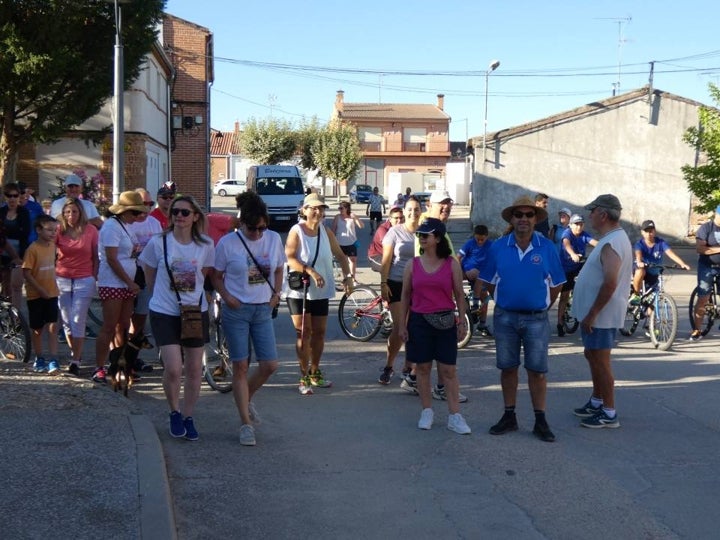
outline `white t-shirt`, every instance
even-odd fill
[[[135,237],[126,224],[122,224],[114,217],[106,220],[99,233],[98,249],[99,261],[99,267],[97,285],[101,287],[128,288],[127,283],[120,279],[110,267],[107,261],[106,248],[111,247],[118,248],[117,255],[118,260],[130,278],[134,279],[136,271],[136,261],[134,257],[134,250],[136,242]]]
[[[148,243],[152,236],[156,235],[162,232],[162,227],[159,221],[155,218],[149,215],[143,222],[135,222],[126,226],[134,235],[140,250],[142,251]]]
[[[340,246],[349,246],[355,243],[357,239],[357,235],[355,222],[353,218],[342,218],[338,216],[334,220],[334,232]]]
[[[79,199],[85,213],[85,216],[88,221],[100,217],[96,207],[93,203],[84,199]],[[58,219],[62,211],[64,205],[67,199],[66,197],[61,197],[53,201],[50,210],[50,215],[55,218]]]
[[[202,299],[202,311],[206,311],[208,307],[203,288],[204,283],[203,268],[212,268],[214,264],[215,250],[211,237],[203,235],[207,243],[200,244],[193,242],[186,244],[182,244],[177,241],[172,233],[167,233],[167,261],[183,305],[198,305]],[[168,315],[179,316],[180,310],[176,294],[169,277],[164,258],[163,245],[163,234],[152,237],[140,256],[139,260],[141,264],[156,269],[156,276],[149,307],[152,311]]]
[[[219,271],[225,273],[224,282],[226,288],[230,294],[239,299],[242,303],[257,304],[269,302],[273,293],[267,281],[262,275],[266,275],[274,287],[274,271],[285,264],[285,256],[280,235],[273,231],[267,229],[259,240],[250,240],[243,235],[243,239],[259,264],[258,268],[244,246],[237,233],[233,231],[223,236],[217,244],[214,267]]]
[[[307,293],[307,299],[312,300],[333,298],[335,294],[335,286],[332,262],[333,256],[327,231],[323,225],[319,226],[320,245],[317,259],[313,265],[315,255],[318,236],[311,237],[304,234],[302,224],[298,223],[292,227],[291,231],[297,231],[299,252],[295,256],[305,264],[312,267],[324,278],[325,284],[321,289],[316,286],[315,282],[311,277]],[[286,292],[288,298],[303,299],[303,291],[292,290],[288,288]]]

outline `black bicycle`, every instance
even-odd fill
[[[233,368],[232,363],[229,358],[229,354],[226,340],[222,325],[222,314],[221,301],[218,294],[214,294],[209,306],[210,314],[210,332],[211,336],[210,347],[206,349],[203,355],[203,374],[206,381],[212,389],[222,393],[226,393],[232,391]]]
[[[720,273],[714,275],[710,296],[704,309],[702,322],[699,329],[697,328],[694,315],[696,310],[696,306],[698,294],[698,286],[691,293],[689,305],[689,317],[692,330],[699,330],[703,337],[709,332],[713,325],[715,320],[720,319]],[[713,265],[713,268],[720,268],[720,265]]]
[[[30,330],[27,322],[20,311],[6,298],[0,298],[0,352],[6,359],[19,360],[26,363],[30,360],[31,351]]]

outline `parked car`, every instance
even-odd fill
[[[431,196],[431,192],[413,192],[412,195],[416,197],[419,201],[421,205],[421,211],[424,212],[427,210],[427,205]]]
[[[369,185],[365,184],[357,184],[352,187],[349,193],[350,203],[363,203],[368,204],[369,198],[373,191],[373,187]]]
[[[216,183],[213,189],[213,194],[218,195],[223,197],[228,196],[235,196],[240,193],[246,191],[246,181],[238,179],[225,179]]]

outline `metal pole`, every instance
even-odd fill
[[[120,193],[123,188],[124,172],[124,87],[123,83],[124,73],[123,47],[121,37],[121,10],[117,0],[115,0],[115,26],[116,32],[114,66],[114,95],[115,107],[113,123],[114,123],[113,144],[113,202],[117,203]]]
[[[484,129],[483,136],[482,149],[483,167],[486,160],[485,152],[486,150],[487,121],[488,121],[488,89],[490,69],[487,69],[485,75],[485,86],[484,95],[485,99],[484,108]]]

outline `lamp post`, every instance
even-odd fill
[[[490,73],[497,69],[500,64],[500,60],[493,60],[489,65],[486,71],[485,76],[485,95],[484,118],[484,128],[482,148],[483,164],[484,168],[485,158],[487,128],[488,106],[488,89],[489,77]]]
[[[121,32],[122,28],[122,17],[120,4],[128,4],[132,0],[105,0],[114,5],[115,28],[114,65],[114,83],[113,142],[113,202],[117,203],[122,187],[124,176],[124,67],[123,48]]]

